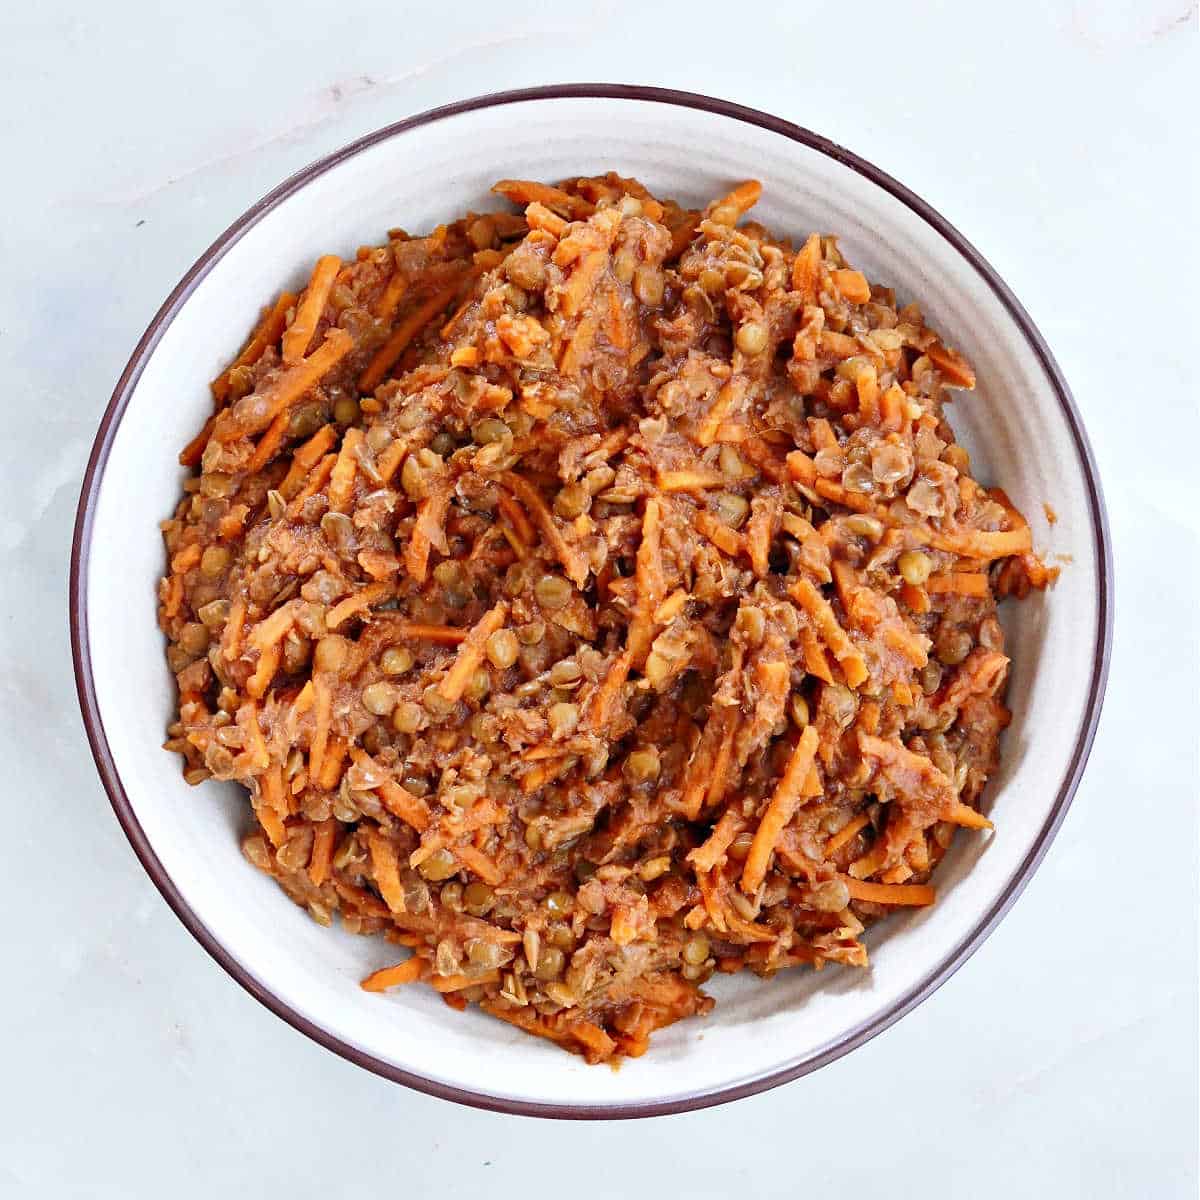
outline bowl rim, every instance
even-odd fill
[[[116,816],[144,870],[180,921],[215,961],[256,1000],[301,1033],[355,1065],[429,1095],[491,1111],[559,1119],[617,1119],[663,1115],[696,1110],[753,1095],[798,1078],[831,1063],[888,1028],[933,993],[976,951],[1020,895],[1057,833],[1081,779],[1100,717],[1111,655],[1114,575],[1109,527],[1096,463],[1071,391],[1043,336],[1012,291],[974,246],[938,211],[881,169],[829,139],[786,120],[737,103],[685,91],[627,84],[575,83],[494,92],[429,109],[365,135],[302,168],[246,210],[202,254],[174,288],[143,333],[119,379],[99,425],[82,484],[72,538],[68,600],[72,657],[82,718],[96,766]],[[1067,768],[1050,813],[1007,888],[942,961],[884,1011],[796,1061],[732,1086],[698,1091],[668,1100],[602,1104],[525,1101],[449,1085],[406,1070],[357,1048],[302,1015],[240,965],[185,900],[155,852],[132,807],[107,740],[98,705],[91,662],[88,623],[88,577],[95,508],[113,440],[144,369],[167,328],[217,261],[250,229],[287,198],[350,157],[412,129],[469,112],[523,102],[562,99],[641,101],[695,109],[760,127],[825,155],[881,187],[920,217],[956,249],[999,300],[1022,333],[1055,392],[1082,464],[1095,543],[1098,622],[1086,707]]]

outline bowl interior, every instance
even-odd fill
[[[1088,717],[1100,628],[1095,512],[1071,426],[1050,379],[1012,316],[975,268],[926,220],[870,179],[825,153],[729,116],[642,100],[558,97],[477,109],[423,124],[344,157],[272,206],[231,242],[180,304],[145,363],[114,436],[94,509],[86,582],[86,622],[99,716],[132,811],[182,900],[249,976],[286,1006],[342,1043],[390,1067],[506,1105],[672,1106],[816,1060],[912,1001],[1002,905],[1053,814]],[[1008,606],[1014,720],[1005,738],[1003,766],[988,792],[995,835],[960,836],[938,875],[939,903],[930,910],[899,914],[870,933],[871,969],[794,973],[765,984],[753,978],[714,980],[717,1008],[707,1019],[682,1023],[657,1035],[650,1055],[613,1071],[593,1067],[472,1011],[456,1015],[429,989],[410,987],[382,997],[361,992],[358,979],[397,956],[386,943],[320,928],[241,858],[236,842],[249,812],[241,789],[213,784],[188,789],[175,758],[159,749],[175,701],[155,620],[155,583],[165,564],[156,522],[172,513],[183,477],[175,456],[209,413],[208,382],[236,350],[264,304],[283,286],[300,284],[319,252],[350,254],[397,224],[417,232],[468,209],[495,207],[487,188],[499,176],[551,179],[611,169],[639,177],[657,193],[698,204],[749,175],[765,184],[758,219],[798,237],[814,229],[837,232],[851,263],[923,306],[931,323],[972,358],[981,384],[951,412],[983,481],[1002,484],[1031,521],[1039,550],[1071,557],[1053,594]],[[1048,501],[1059,517],[1051,527],[1042,508]]]

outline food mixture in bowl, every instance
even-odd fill
[[[494,189],[521,210],[468,216],[416,238],[394,229],[385,245],[319,259],[304,291],[280,296],[213,390],[216,412],[180,458],[195,471],[164,530],[170,566],[158,598],[180,705],[166,745],[184,756],[187,781],[236,780],[248,789],[255,822],[242,850],[320,923],[384,937],[412,954],[362,981],[370,991],[423,980],[458,1010],[469,1004],[595,1061],[643,1054],[653,1030],[712,1007],[702,987],[714,972],[867,963],[863,926],[899,906],[932,904],[931,876],[958,828],[987,829],[979,797],[997,763],[1008,662],[995,604],[1049,582],[1025,521],[999,489],[980,486],[942,411],[948,389],[973,387],[972,368],[907,306],[847,264],[830,235],[791,241],[745,219],[762,189],[748,181],[698,213],[655,198],[637,181],[612,174],[557,185],[505,180]]]

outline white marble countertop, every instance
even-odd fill
[[[801,3],[745,9],[749,30],[725,32],[728,5],[653,6],[604,0],[589,6],[460,2],[451,10],[344,0],[334,5],[225,0],[189,5],[44,0],[0,12],[0,150],[7,165],[0,223],[0,379],[4,393],[0,527],[0,742],[9,786],[0,870],[11,906],[3,945],[0,1197],[412,1196],[618,1195],[618,1171],[646,1195],[1192,1197],[1197,1185],[1197,425],[1194,375],[1197,199],[1195,169],[1196,13],[1187,0],[899,5]],[[1107,705],[1087,776],[1055,845],[1021,900],[984,947],[941,991],[882,1037],[814,1076],[733,1106],[658,1121],[571,1126],[474,1112],[413,1093],[354,1068],[296,1034],[238,989],[187,935],[140,869],[111,813],[85,745],[70,668],[65,599],[69,537],[83,465],[109,392],[140,332],[175,281],[221,229],[280,178],[357,135],[441,102],[507,87],[599,78],[711,92],[774,112],[829,135],[895,174],[955,222],[1010,282],[1053,346],[1083,410],[1106,486],[1118,572],[1116,633]]]

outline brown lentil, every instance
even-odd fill
[[[458,864],[452,853],[445,849],[439,849],[425,859],[418,868],[418,872],[426,879],[437,882],[445,880],[458,871]]]
[[[768,336],[766,328],[758,322],[749,322],[739,327],[736,337],[736,344],[739,351],[748,356],[754,356],[760,354],[766,349],[768,342]]]
[[[500,629],[489,635],[486,645],[486,652],[488,659],[495,668],[506,669],[515,663],[519,652],[518,637],[509,629]]]
[[[414,663],[414,656],[407,648],[399,647],[390,647],[381,654],[380,665],[384,673],[390,675],[401,675],[409,671]]]
[[[545,609],[552,611],[560,609],[567,604],[571,596],[571,585],[559,575],[544,575],[538,579],[534,589],[535,595],[540,606]]]

